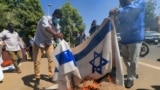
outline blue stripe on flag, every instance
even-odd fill
[[[75,66],[76,66],[75,59],[71,51],[69,50],[67,50],[60,53],[61,54],[56,55],[56,59],[57,59],[60,65],[62,65],[68,62],[73,61]]]
[[[91,41],[82,51],[77,54],[74,55],[76,61],[78,61],[82,59],[84,57],[94,48],[105,38],[106,34],[112,30],[112,26],[109,20],[106,24],[107,25],[103,25],[105,26],[101,28],[103,29],[99,31],[96,35]]]

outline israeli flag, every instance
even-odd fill
[[[110,73],[113,67],[116,68],[116,84],[121,85],[123,86],[124,80],[123,75],[122,66],[119,49],[117,39],[115,28],[113,21],[107,18],[106,17],[96,32],[85,41],[78,46],[74,48],[70,49],[69,45],[63,40],[60,43],[56,48],[54,52],[56,67],[55,80],[57,80],[58,84],[58,90],[63,90],[70,89],[72,85],[70,83],[72,82],[77,85],[80,81],[87,77],[90,77],[94,79],[98,79],[102,77],[108,73]],[[71,81],[74,80],[70,77],[73,77],[73,76],[77,78],[77,80]]]
[[[78,80],[76,81],[78,85],[80,83],[81,79],[81,78],[76,62],[71,50],[68,44],[65,40],[62,40],[59,44],[55,49],[54,54],[55,57],[54,58],[56,66],[55,73],[55,75],[54,80],[58,82],[58,90],[65,90],[70,89],[73,85],[71,84],[77,84],[75,83],[70,84],[72,83],[70,82],[73,82],[72,79],[73,76],[77,78],[74,78]]]
[[[116,84],[123,85],[124,80],[123,79],[123,75],[122,66],[119,49],[117,39],[115,27],[114,23],[112,19],[106,18],[102,23],[96,32],[91,36],[84,42],[78,46],[72,49],[79,71],[82,78],[89,77],[96,79],[98,79],[102,77],[108,73],[110,73],[114,66],[115,69],[116,67],[116,72],[115,70],[116,76]]]

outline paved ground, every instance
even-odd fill
[[[34,73],[33,68],[33,62],[31,61],[27,61],[20,64],[22,65],[20,66],[22,70],[22,73],[20,74],[14,73],[10,71],[5,72],[4,75],[5,77],[3,83],[0,83],[0,90],[33,90],[34,81],[35,81],[33,73]],[[51,83],[47,81],[48,79],[47,75],[47,71],[45,70],[49,70],[47,68],[47,61],[48,60],[44,59],[42,61],[41,71],[42,75],[42,80],[40,82],[41,89],[43,87],[49,87],[53,85],[55,84],[53,83]]]
[[[143,59],[141,59],[139,63],[139,72],[138,70],[139,77],[135,82],[135,84],[132,89],[141,90],[160,90],[160,62],[151,60]]]
[[[160,90],[160,76],[159,78],[160,70],[160,62],[153,61],[142,58],[139,63],[139,78],[136,80],[134,86],[130,89],[135,90]],[[31,61],[26,61],[21,64],[21,68],[23,72],[21,74],[13,73],[9,71],[4,73],[5,76],[4,81],[3,83],[0,83],[0,90],[33,90],[34,81],[35,81],[33,73],[33,62]],[[43,87],[50,87],[54,85],[56,86],[56,84],[55,83],[51,83],[47,81],[47,60],[45,59],[42,60],[42,65],[41,69],[42,73],[42,79],[40,83],[40,86]],[[125,72],[125,67],[124,69],[124,74]],[[51,90],[53,89],[49,89],[47,90]]]

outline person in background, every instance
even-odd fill
[[[76,32],[75,41],[75,47],[79,45],[81,43],[80,38],[80,32],[78,31]]]
[[[21,73],[22,72],[18,64],[19,64],[19,63],[22,59],[22,55],[21,46],[22,44],[21,39],[18,34],[15,30],[14,25],[13,23],[8,23],[7,29],[4,29],[0,34],[0,40],[4,41],[4,43],[5,49],[10,56],[10,58],[11,58],[15,68],[15,70],[17,73]]]
[[[19,44],[21,48],[22,55],[22,59],[21,61],[19,58],[18,63],[19,66],[20,62],[28,60],[26,58],[26,53],[25,55],[26,51],[25,50],[26,46],[23,40],[24,39],[20,37],[20,43]]]
[[[91,24],[91,27],[89,31],[90,35],[90,36],[98,29],[99,25],[97,25],[97,21],[95,20],[93,20]]]
[[[86,36],[85,32],[82,32],[80,35],[80,43],[84,42],[86,40]]]
[[[54,25],[59,23],[59,22],[62,17],[62,11],[59,9],[55,9],[55,11],[53,13],[51,18],[47,17],[48,16],[43,16],[39,21],[37,25],[33,47],[33,55],[34,67],[34,71],[36,80],[35,83],[34,88],[38,88],[39,87],[40,79],[41,78],[40,75],[40,64],[42,63],[40,63],[42,56],[42,52],[43,50],[47,53],[46,54],[48,61],[48,80],[52,82],[54,76],[55,64],[54,66],[53,56],[52,54],[54,49],[53,42],[54,38],[58,38],[62,39],[63,38],[63,34],[61,33],[56,32],[57,30],[57,29]]]
[[[32,61],[33,59],[32,53],[33,55],[32,48],[34,43],[34,39],[31,35],[29,38],[30,38],[29,43],[29,55],[31,59]]]
[[[125,83],[125,87],[127,88],[131,88],[134,84],[134,80],[135,80],[138,74],[137,73],[139,57],[141,46],[144,39],[144,26],[145,8],[145,4],[144,0],[134,0],[134,2],[131,1],[133,0],[119,0],[121,7],[122,8],[117,9],[117,8],[110,10],[110,13],[109,13],[111,17],[114,16],[114,17],[116,16],[117,17],[115,21],[117,21],[117,22],[119,29],[121,39],[120,42],[122,46],[121,47],[121,54],[126,65],[127,69],[127,79]]]

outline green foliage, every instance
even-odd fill
[[[145,26],[146,28],[150,27],[148,28],[153,27],[151,25],[153,24],[151,24],[155,19],[155,15],[156,17],[155,12],[155,6],[157,5],[155,0],[149,0],[146,2],[146,6],[145,19]]]
[[[0,30],[2,31],[6,26],[8,22],[11,22],[15,24],[17,32],[18,31],[20,35],[21,36],[25,38],[23,39],[27,39],[29,35],[33,36],[35,31],[38,20],[40,19],[43,14],[42,7],[41,9],[40,1],[38,0],[1,0],[0,3],[0,8],[1,6],[0,10],[1,14],[0,15],[1,16],[0,21]]]
[[[3,23],[6,21],[7,17],[6,15],[8,15],[6,11],[5,13],[6,10],[7,12],[8,6],[2,3],[0,3],[0,8],[1,6],[0,10],[1,14],[0,15],[1,19],[0,17],[0,30],[2,30],[6,25],[6,23]]]
[[[61,8],[63,15],[62,19],[60,23],[61,27],[61,31],[64,35],[64,39],[72,44],[74,44],[74,39],[76,36],[76,32],[83,32],[85,28],[85,24],[83,22],[82,18],[79,14],[77,10],[70,5],[71,4],[67,2],[67,3],[64,4]]]

